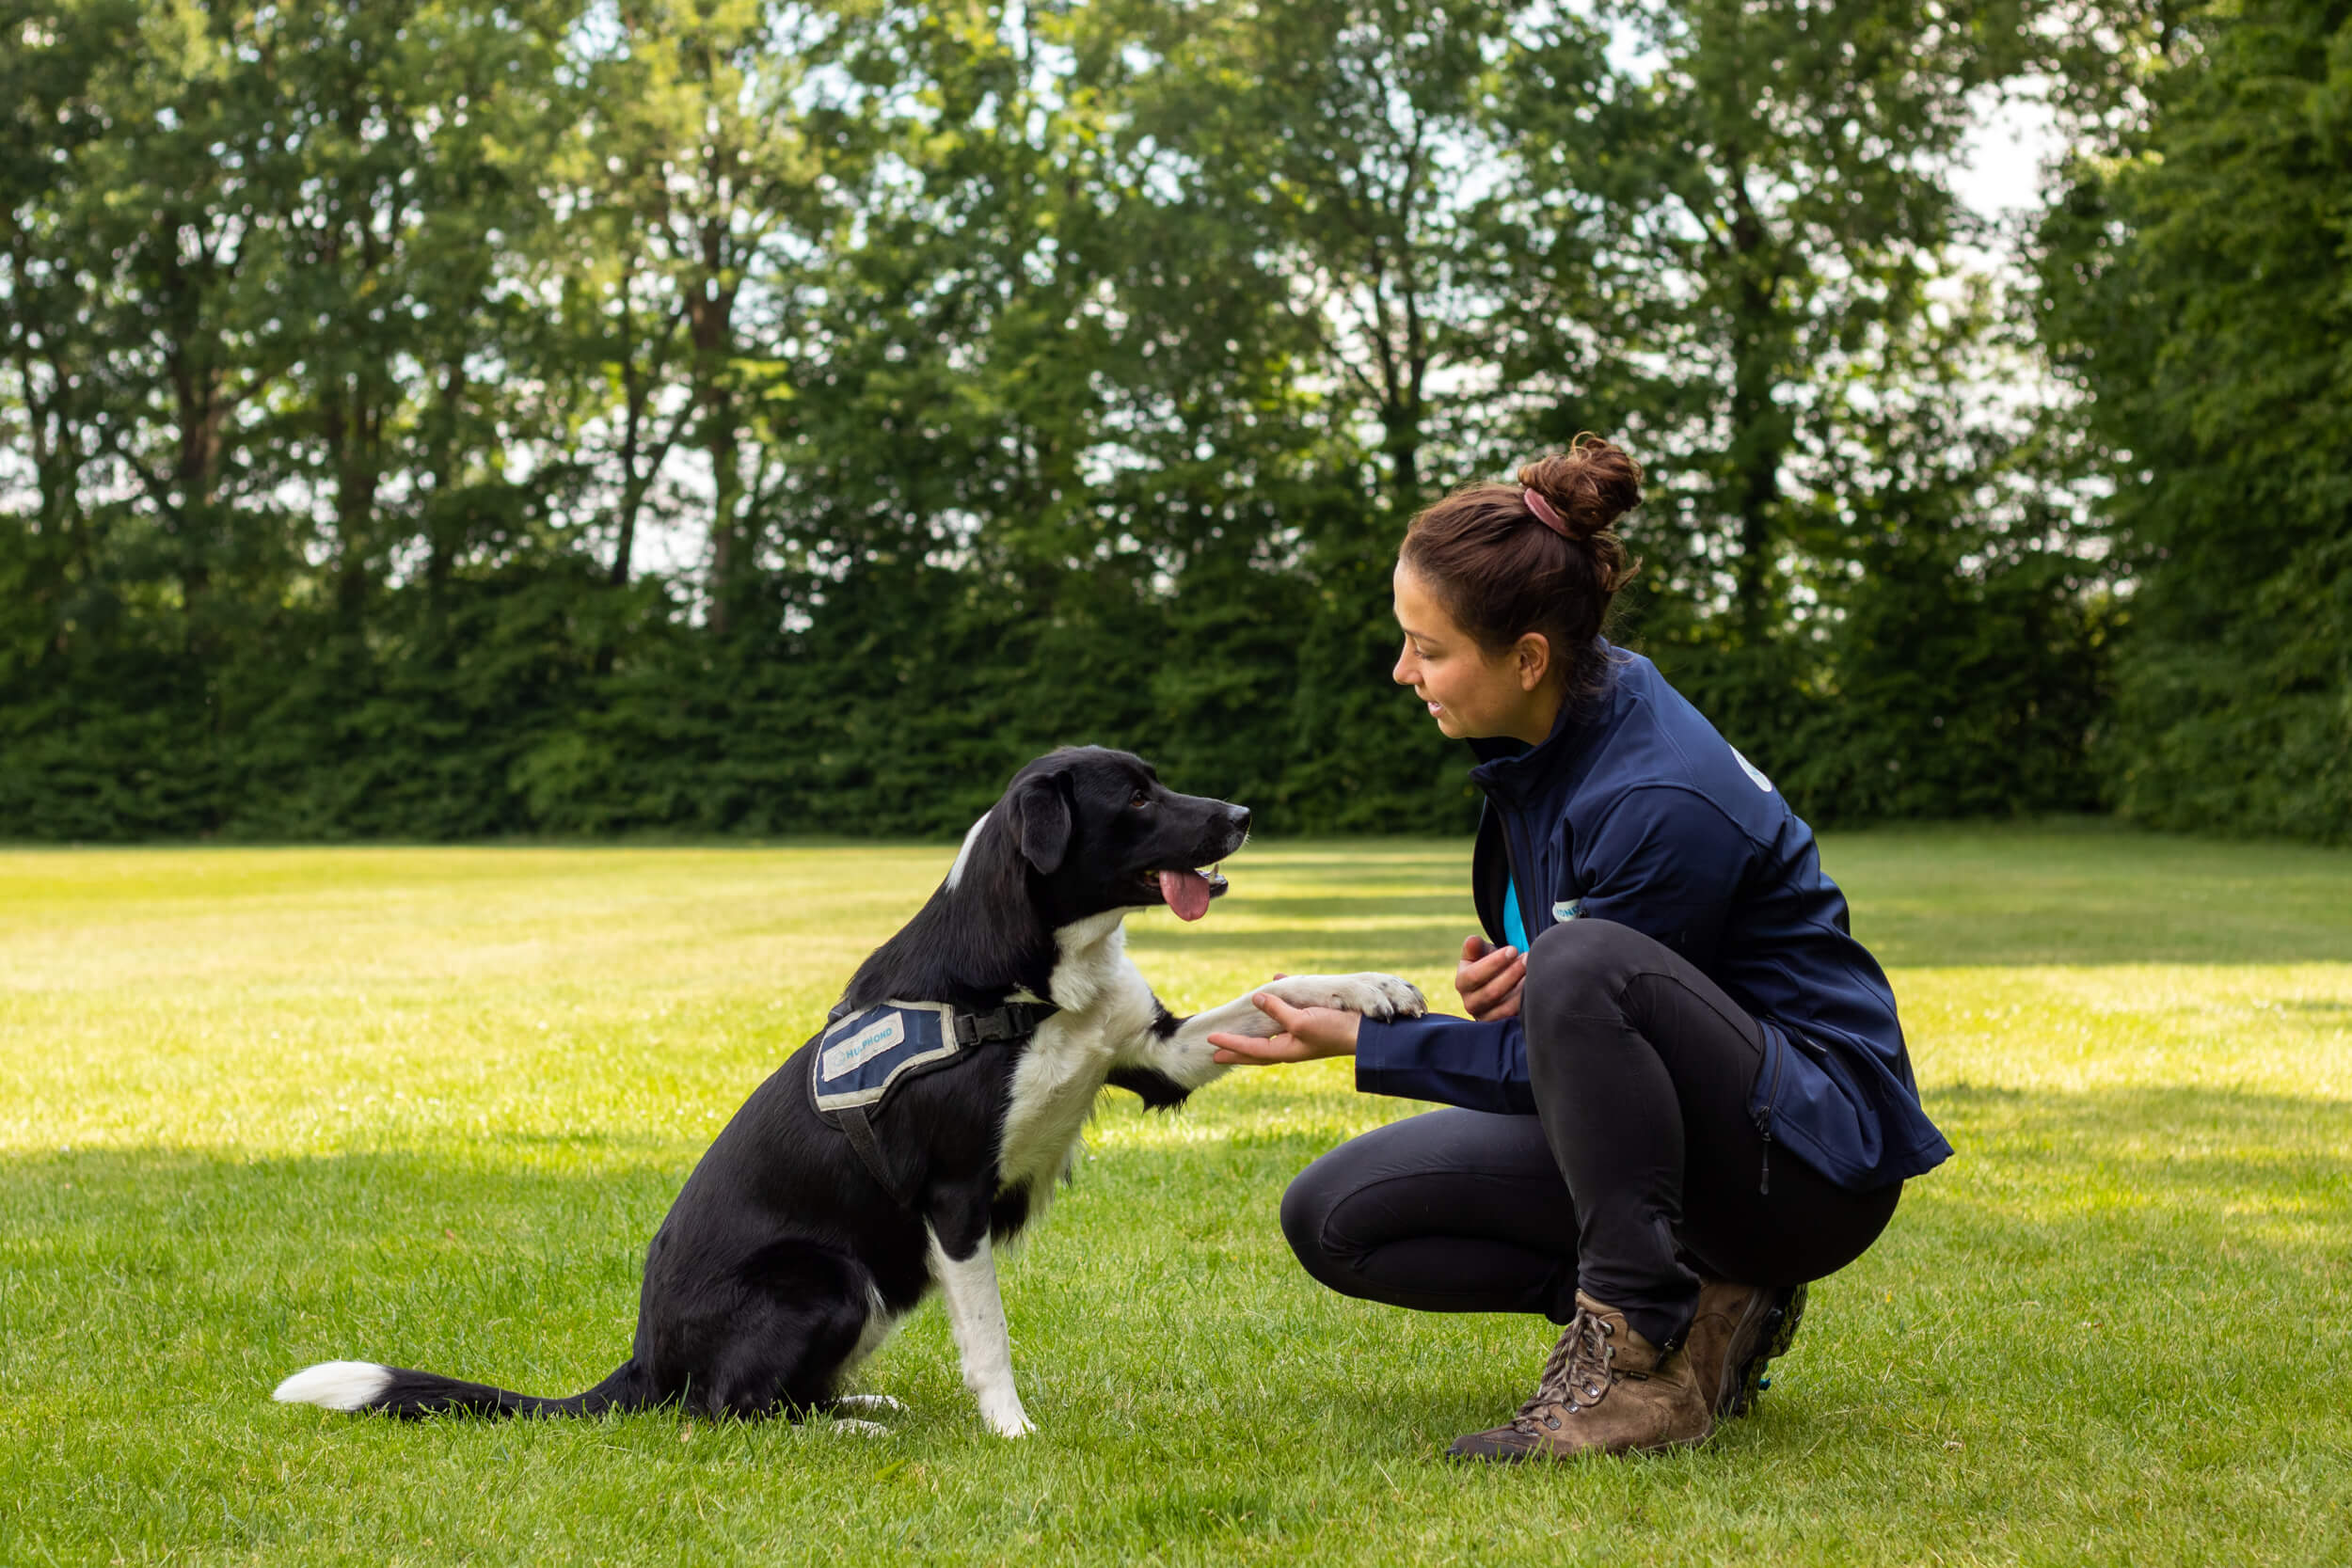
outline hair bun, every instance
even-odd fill
[[[1565,452],[1547,455],[1518,469],[1518,482],[1551,504],[1572,536],[1582,541],[1602,532],[1641,501],[1641,469],[1618,445],[1588,433],[1578,435]]]

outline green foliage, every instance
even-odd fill
[[[2059,515],[2029,503],[2034,467],[1969,409],[1994,336],[1986,309],[1931,306],[1962,230],[1939,174],[1976,88],[2018,67],[2016,17],[1997,0],[1918,19],[1898,7],[1623,5],[1587,13],[1476,1],[882,8],[859,0],[591,7],[2,0],[6,225],[0,261],[0,832],[17,837],[458,837],[525,832],[957,832],[1026,755],[1065,740],[1122,744],[1294,831],[1462,826],[1473,809],[1457,754],[1389,684],[1388,571],[1404,520],[1434,493],[1591,427],[1620,435],[1650,466],[1652,501],[1629,526],[1648,564],[1624,625],[1815,817],[2044,810],[2089,800],[2082,738],[2101,708],[2104,603]]]
[[[2133,589],[2117,648],[2117,703],[2102,755],[2119,810],[2166,826],[2352,841],[2352,295],[2344,285],[2352,217],[2352,13],[2344,6],[2288,2],[2194,14],[2150,66],[2145,120],[2101,157],[2082,159],[2042,230],[2046,337],[2087,390],[2082,418],[2095,467],[2114,487],[2106,516]]]
[[[1838,541],[1812,539],[1856,480],[1854,381],[1896,399],[1970,352],[1969,338],[1938,330],[1928,294],[1968,224],[1941,171],[1971,120],[1971,91],[2019,69],[2021,8],[2010,0],[1979,0],[1925,10],[1907,4],[1692,0],[1674,7],[1621,3],[1600,12],[1657,55],[1658,66],[1639,78],[1611,64],[1592,23],[1568,12],[1539,32],[1504,77],[1504,112],[1521,140],[1528,176],[1494,198],[1495,239],[1518,238],[1507,369],[1517,377],[1571,368],[1572,379],[1538,428],[1555,443],[1586,427],[1622,432],[1655,472],[1643,541],[1664,598],[1650,613],[1652,635],[1749,650],[1788,632],[1790,546],[1836,561]]]

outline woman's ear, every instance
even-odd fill
[[[1539,633],[1531,632],[1522,636],[1515,645],[1515,670],[1521,691],[1533,691],[1542,684],[1549,674],[1550,667],[1550,653],[1548,639]]]

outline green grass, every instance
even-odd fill
[[[1128,1561],[2346,1563],[2352,1551],[2352,855],[2059,826],[1834,835],[1824,852],[1902,996],[1926,1099],[1961,1157],[1913,1187],[1881,1245],[1816,1291],[1804,1332],[1758,1410],[1697,1452],[1539,1470],[1459,1469],[1436,1454],[1522,1397],[1552,1336],[1539,1322],[1406,1314],[1335,1298],[1295,1269],[1275,1225],[1283,1181],[1326,1147],[1415,1107],[1355,1095],[1336,1064],[1230,1077],[1172,1119],[1108,1095],[1077,1180],[1006,1273],[1017,1367],[1039,1435],[1010,1446],[986,1434],[961,1386],[937,1307],[919,1314],[863,1379],[912,1406],[878,1442],[780,1423],[714,1427],[662,1414],[584,1422],[391,1424],[271,1404],[279,1375],[326,1356],[384,1358],[556,1394],[586,1386],[626,1354],[642,1247],[686,1169],[752,1085],[812,1029],[851,967],[936,881],[947,848],[149,850],[0,853],[0,1562]],[[1469,917],[1458,843],[1262,845],[1232,864],[1236,892],[1199,928],[1136,922],[1138,961],[1177,1006],[1217,1002],[1276,969],[1394,967],[1439,995]]]

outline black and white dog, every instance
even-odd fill
[[[1171,793],[1137,757],[1089,747],[1055,752],[1027,766],[968,835],[942,887],[855,974],[831,1025],[757,1088],[694,1168],[649,1247],[632,1356],[600,1385],[567,1399],[534,1398],[453,1378],[362,1362],[326,1362],[285,1379],[276,1399],[410,1417],[437,1412],[571,1416],[677,1402],[694,1412],[745,1416],[890,1404],[882,1396],[839,1396],[842,1379],[938,1283],[969,1386],[989,1426],[1009,1438],[1032,1430],[1015,1387],[993,1250],[1041,1213],[1069,1167],[1099,1090],[1112,1084],[1167,1108],[1218,1075],[1211,1032],[1270,1036],[1277,1026],[1246,998],[1185,1020],[1169,1014],[1125,955],[1123,918],[1160,902],[1192,922],[1227,885],[1214,867],[1245,841],[1249,813],[1223,801]],[[1341,1006],[1376,1018],[1418,1015],[1422,997],[1394,975],[1289,976],[1259,989],[1295,1006]],[[884,1086],[840,1094],[827,1114],[828,1083],[854,1085],[877,1069],[891,1075]]]

